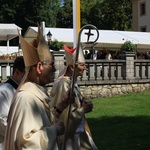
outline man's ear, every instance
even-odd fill
[[[36,71],[37,69],[38,74],[41,74],[42,67],[42,63],[40,62],[39,61],[36,67]]]

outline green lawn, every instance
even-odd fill
[[[92,100],[94,105],[94,108],[92,113],[86,114],[91,131],[95,142],[97,146],[100,150],[150,150],[150,92],[141,92],[143,93],[139,93],[119,96],[108,98],[101,98]]]

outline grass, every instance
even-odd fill
[[[92,112],[86,115],[94,140],[99,150],[150,150],[150,143],[149,145],[150,139],[150,92],[142,92],[140,93],[132,94],[119,96],[108,98],[104,98],[96,99],[92,100],[93,104],[94,104],[94,108]]]

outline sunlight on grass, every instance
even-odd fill
[[[93,104],[94,104],[94,108],[92,112],[88,114],[86,114],[93,136],[95,142],[99,149],[106,150],[146,150],[150,149],[149,141],[150,137],[149,130],[150,132],[150,92],[143,92],[141,93],[131,94],[106,98],[101,98],[92,100]]]

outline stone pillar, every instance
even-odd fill
[[[125,67],[124,72],[125,70],[124,74],[125,72],[125,79],[130,79],[128,80],[133,79],[135,79],[134,70],[134,60],[136,53],[134,52],[124,52],[122,55],[125,60],[126,60]]]
[[[54,57],[55,63],[56,72],[55,73],[55,77],[56,79],[61,71],[62,70],[63,70],[65,66],[64,61],[65,63],[64,58],[64,52],[60,51],[54,51],[52,52]]]

